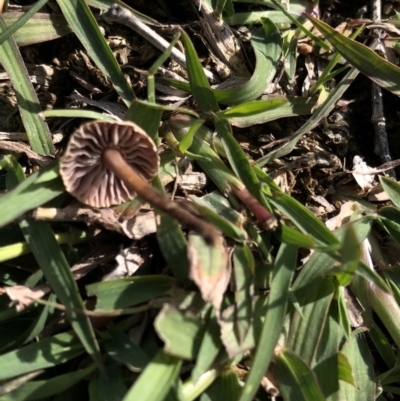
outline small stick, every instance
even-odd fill
[[[372,115],[371,120],[374,126],[375,132],[375,153],[379,156],[383,163],[387,163],[391,161],[390,153],[385,121],[382,98],[382,90],[380,86],[373,82],[372,83]],[[382,8],[381,0],[371,0],[372,16],[372,20],[381,20],[381,6]],[[376,48],[380,43],[379,34],[379,30],[374,30],[377,36],[377,37],[371,47]],[[393,169],[392,169],[387,172],[392,178],[396,179],[396,175]]]

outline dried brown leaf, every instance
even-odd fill
[[[195,234],[190,234],[188,244],[188,257],[190,264],[190,277],[196,284],[199,287],[202,297],[206,302],[210,302],[215,308],[219,310],[223,297],[223,295],[229,283],[231,274],[231,267],[228,261],[228,254],[223,241],[223,237],[218,237],[214,244],[208,244],[203,237]]]

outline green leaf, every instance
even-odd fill
[[[248,190],[257,198],[260,198],[258,181],[256,176],[244,151],[233,136],[231,128],[226,121],[220,120],[216,117],[214,120],[215,127],[220,138],[230,164],[232,168]]]
[[[158,130],[160,125],[161,119],[163,113],[162,109],[157,109],[150,103],[136,99],[134,99],[131,104],[128,110],[126,115],[126,119],[132,121],[141,127],[153,140],[157,145],[158,141]]]
[[[220,332],[218,323],[215,315],[216,315],[214,308],[210,313],[201,342],[196,360],[195,361],[195,365],[191,373],[191,378],[194,383],[197,383],[203,373],[204,374],[208,370],[209,370],[223,347],[220,337]]]
[[[371,283],[375,284],[375,285],[383,291],[389,293],[390,289],[383,278],[375,271],[368,267],[364,262],[360,261],[355,272],[356,276],[362,277],[363,278]]]
[[[198,210],[204,217],[214,225],[225,235],[235,240],[240,241],[244,241],[247,239],[246,232],[235,225],[228,220],[221,214],[220,214],[215,211],[211,210],[201,198],[197,198],[194,196],[189,197],[194,201],[194,208]]]
[[[277,108],[285,104],[286,104],[286,100],[282,98],[273,98],[273,99],[253,101],[247,103],[243,103],[237,106],[234,106],[223,111],[219,111],[217,114],[220,118],[229,119],[239,118],[242,119],[246,117],[252,116],[264,113]]]
[[[233,254],[233,273],[235,297],[235,307],[236,311],[235,315],[236,331],[240,342],[244,340],[249,330],[252,319],[253,306],[252,303],[252,297],[254,294],[254,258],[248,246],[246,245],[236,247]]]
[[[336,263],[336,259],[330,254],[325,252],[315,251],[310,257],[301,270],[294,283],[292,289],[296,292],[296,296],[299,297],[299,293],[302,292],[307,293],[309,289],[309,285],[315,280],[328,274],[328,273]],[[335,234],[340,241],[343,238],[347,225],[352,224],[360,244],[366,238],[371,228],[371,220],[367,218],[361,218],[356,221],[348,223],[335,230]]]
[[[193,124],[192,124],[184,138],[180,141],[179,147],[179,151],[182,153],[186,152],[189,149],[193,142],[193,139],[195,135],[198,130],[205,122],[205,120],[197,119],[199,120],[194,120]]]
[[[39,115],[41,111],[41,107],[34,88],[29,78],[29,74],[14,39],[11,37],[0,44],[0,62],[6,71],[11,81],[17,97],[19,110],[32,150],[39,154],[46,155],[51,154],[54,150],[49,129],[47,125]],[[5,31],[7,27],[2,17],[0,15],[0,32]]]
[[[207,112],[213,111],[215,112],[219,110],[219,108],[207,79],[192,43],[186,33],[182,30],[182,38],[185,48],[187,67],[187,71],[189,78],[190,85],[193,95],[202,111]]]
[[[84,0],[68,0],[70,1],[56,0],[59,6],[68,23],[90,56],[97,66],[112,83],[117,92],[128,107],[135,96],[131,87],[125,78],[118,63],[100,31],[97,23],[92,13]]]
[[[154,275],[150,276],[138,276],[121,279],[100,282],[91,284],[86,287],[89,296],[97,296],[96,310],[108,311],[109,310],[120,309],[146,302],[164,294],[171,289],[174,284],[175,280],[169,277],[160,275]]]
[[[378,213],[378,221],[393,238],[396,242],[400,243],[400,210],[391,206],[387,206],[380,209]]]
[[[290,96],[275,95],[271,95],[270,102],[279,100],[280,105],[278,105],[265,111],[260,111],[257,113],[244,116],[239,115],[235,116],[225,115],[229,123],[236,127],[245,128],[257,124],[261,124],[287,117],[293,117],[303,115],[312,114],[312,111],[316,104],[316,98],[314,97],[310,98]],[[252,103],[261,102],[265,102],[262,100],[256,100]]]
[[[204,137],[213,135],[212,133],[204,124],[199,130],[197,135],[193,138],[193,142],[189,149],[192,153],[203,156],[203,160],[198,160],[197,163],[206,174],[215,184],[222,194],[227,195],[231,190],[229,180],[236,178],[228,168],[222,161],[217,154],[204,139]],[[187,116],[178,115],[173,117],[166,123],[164,123],[161,129],[164,135],[168,135],[169,130],[173,134],[179,142],[184,138],[193,122],[193,119]]]
[[[309,292],[306,297],[301,300],[301,314],[295,311],[290,323],[289,331],[286,346],[290,350],[297,354],[305,362],[309,365],[312,366],[319,344],[328,314],[335,289],[331,280],[327,279],[323,279],[315,283],[314,290]]]
[[[177,378],[181,367],[182,361],[172,356],[167,355],[163,352],[159,351],[135,382],[123,399],[123,401],[135,401],[139,400],[154,401],[163,401]],[[154,385],[149,386],[149,383],[154,383]]]
[[[7,37],[12,34],[15,41],[19,47],[31,45],[50,41],[71,33],[71,30],[65,19],[62,15],[43,13],[37,13],[32,16],[32,12],[35,8],[36,11],[42,7],[43,3],[47,3],[48,0],[40,0],[25,13],[15,12],[8,12],[2,14],[4,22],[10,27],[0,34],[0,43]]]
[[[125,385],[123,375],[122,377],[122,372],[119,368],[118,364],[111,360],[105,364],[104,373],[99,374],[97,381],[98,390],[100,397],[102,401],[119,401],[123,398],[126,393],[127,389]]]
[[[381,87],[386,89],[397,95],[400,95],[400,68],[386,60],[378,56],[375,52],[364,45],[346,37],[317,18],[308,15],[308,17],[316,27],[342,56],[352,65]]]
[[[386,192],[390,199],[397,208],[400,208],[400,184],[393,180],[386,177],[380,176],[379,179],[382,186],[385,192]]]
[[[264,375],[271,360],[280,335],[284,320],[288,297],[290,282],[297,265],[297,247],[291,245],[281,244],[275,261],[271,289],[268,301],[268,311],[262,327],[262,330],[259,338],[252,365],[244,387],[239,397],[239,401],[251,401],[258,389],[260,382]]]
[[[89,367],[57,376],[46,380],[32,381],[24,384],[17,389],[6,395],[1,397],[1,401],[20,401],[43,400],[54,395],[62,393],[79,382],[90,374],[95,371],[96,367],[94,364]]]
[[[342,353],[340,351],[338,354],[338,365],[339,379],[343,381],[352,385],[355,385],[352,369],[347,357]]]
[[[134,372],[138,372],[143,370],[150,360],[148,356],[139,345],[138,345],[127,335],[122,332],[111,329],[110,332],[111,340],[105,345],[105,349],[110,357],[114,359],[117,362],[124,364],[130,370]]]
[[[177,221],[170,216],[164,213],[160,213],[160,223],[158,226],[156,235],[160,249],[168,265],[176,278],[180,283],[185,284],[192,283],[189,279],[189,264],[187,256],[187,241]]]
[[[0,369],[0,380],[4,380],[38,370],[62,364],[85,352],[81,343],[75,334],[69,332],[56,335],[7,353],[0,356],[0,362],[1,366],[7,366],[7,369]]]
[[[313,371],[316,375],[320,386],[327,400],[336,400],[339,389],[339,374],[338,357],[340,346],[343,341],[343,334],[337,318],[337,305],[332,301],[328,317],[325,322],[324,327],[317,351],[314,363],[312,367]]]
[[[313,237],[309,234],[307,235],[302,233],[291,227],[284,224],[280,224],[274,232],[274,234],[280,242],[294,245],[305,248],[312,249],[316,246],[315,241]]]
[[[242,386],[239,380],[239,378],[236,372],[228,370],[222,373],[214,382],[209,388],[207,388],[204,394],[201,398],[201,400],[213,401],[230,400],[235,400],[237,396],[240,392],[242,390]]]
[[[305,401],[326,401],[318,385],[315,375],[307,364],[298,356],[289,350],[286,350],[279,353],[275,361],[274,370],[275,377],[279,384],[279,387],[284,398],[288,400]]]
[[[378,325],[374,324],[368,332],[369,336],[378,352],[387,366],[390,368],[395,366],[397,360],[395,351],[393,349],[391,341],[389,341],[387,334],[383,332],[381,328],[380,329]],[[382,375],[386,376],[385,374]]]
[[[361,257],[361,252],[360,245],[357,238],[351,225],[349,225],[346,230],[344,236],[342,243],[341,262],[341,267],[340,271],[336,276],[338,281],[341,286],[347,286],[351,281],[356,270]]]
[[[370,352],[365,335],[361,332],[358,333],[354,332],[343,348],[342,353],[347,359],[351,367],[353,378],[354,376],[354,385],[348,383],[348,381],[340,381],[340,388],[339,399],[343,400],[366,401],[370,401],[375,400],[375,393],[376,385],[374,377],[374,370],[371,357]]]
[[[317,45],[326,50],[329,50],[329,46],[322,40],[311,32],[304,26],[304,22],[300,21],[292,16],[289,12],[276,1],[275,0],[271,0],[275,7],[276,8],[284,14],[291,22],[293,24],[297,26],[298,30],[302,31],[305,35],[312,39]]]
[[[165,353],[184,359],[192,360],[196,358],[201,342],[204,330],[204,328],[199,319],[192,315],[182,312],[170,305],[166,304],[159,313],[155,321],[154,325],[157,332],[160,337],[165,343],[164,348]]]
[[[7,39],[12,35],[23,27],[34,15],[36,13],[49,1],[47,0],[40,0],[30,8],[27,12],[20,15],[16,12],[12,13],[3,12],[2,15],[4,22],[10,27],[0,34],[0,44]],[[16,21],[10,21],[14,17]]]
[[[211,89],[218,103],[225,104],[239,104],[257,99],[262,95],[267,85],[271,82],[275,75],[279,62],[281,50],[281,37],[279,31],[274,24],[267,20],[263,20],[264,27],[256,30],[252,36],[251,42],[256,58],[256,64],[255,69],[251,78],[243,84],[236,84],[234,88],[228,89]],[[183,90],[190,91],[190,85],[184,82],[175,80],[160,79],[160,82],[171,84],[175,87]]]
[[[2,212],[0,215],[0,228],[16,219],[28,211],[37,207],[53,199],[57,196],[64,192],[64,186],[58,172],[58,161],[42,169],[38,172],[33,174],[14,189],[1,197],[0,198],[0,209]]]

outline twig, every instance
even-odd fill
[[[382,99],[382,88],[372,81],[372,116],[371,120],[374,126],[375,132],[375,153],[379,156],[383,163],[387,163],[391,161],[391,159],[388,141]],[[381,0],[371,0],[372,16],[372,20],[381,20]],[[377,37],[371,47],[376,48],[380,43],[380,30],[375,30]],[[388,170],[388,175],[396,179],[395,171],[391,169],[392,170]]]
[[[116,22],[124,25],[132,29],[151,43],[157,48],[162,51],[165,51],[170,45],[167,41],[138,19],[133,13],[117,4],[113,4],[103,15],[103,18],[108,22]],[[173,48],[171,54],[172,59],[182,66],[186,68],[186,59],[184,54],[176,48]],[[211,71],[203,68],[203,70],[211,83],[218,83],[219,81]]]

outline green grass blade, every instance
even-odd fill
[[[367,343],[367,339],[363,333],[356,333],[354,332],[343,348],[342,352],[347,358],[352,369],[355,384],[355,386],[341,380],[340,384],[339,400],[368,401],[375,400],[375,390],[374,369],[369,348]]]
[[[265,113],[275,109],[287,103],[283,98],[278,98],[276,99],[272,99],[256,101],[245,103],[235,106],[223,111],[218,112],[217,115],[221,118],[228,119],[233,118],[233,119],[237,118],[244,119],[248,117]]]
[[[251,78],[243,84],[239,84],[231,89],[212,89],[213,94],[219,103],[227,105],[244,103],[254,100],[261,96],[267,85],[274,77],[279,60],[281,51],[281,37],[277,28],[270,22],[266,20],[263,23],[265,27],[258,29],[253,33],[251,43],[255,53],[256,61],[255,69]],[[190,91],[190,85],[181,81],[164,79],[160,79],[160,82],[168,83],[182,90]]]
[[[18,105],[21,116],[32,150],[39,154],[46,155],[51,154],[54,150],[49,129],[47,125],[39,115],[41,111],[41,107],[35,91],[30,81],[28,72],[15,41],[11,37],[0,44],[0,62],[8,74],[13,85],[18,101]],[[0,32],[3,32],[8,28],[0,15]]]
[[[319,346],[335,289],[331,280],[327,279],[323,279],[316,283],[313,291],[309,291],[306,298],[302,300],[301,314],[295,311],[291,320],[286,347],[295,353],[311,367],[315,357]]]
[[[7,353],[0,356],[0,366],[8,368],[0,370],[0,380],[4,380],[38,370],[43,369],[61,364],[85,352],[81,343],[74,333],[68,332],[56,335]]]
[[[36,13],[50,0],[40,0],[35,4],[21,17],[17,19],[17,21],[10,26],[9,20],[7,20],[7,16],[5,19],[4,16],[8,13],[3,13],[3,18],[6,23],[8,22],[9,27],[0,34],[0,44],[1,44],[18,30]],[[10,13],[9,16],[13,16]]]
[[[298,201],[291,197],[282,193],[280,193],[275,196],[269,198],[270,202],[279,210],[284,214],[289,217],[294,224],[305,234],[310,234],[319,242],[324,245],[331,245],[338,246],[339,242],[335,236],[317,217]]]
[[[322,40],[313,34],[307,29],[304,27],[304,23],[302,23],[291,15],[289,12],[276,1],[272,0],[273,3],[275,7],[276,8],[280,11],[290,20],[292,24],[296,25],[299,30],[303,32],[303,33],[314,41],[317,45],[326,50],[330,49],[328,45]]]
[[[83,310],[85,309],[78,287],[65,257],[61,250],[48,223],[44,222],[29,220],[23,220],[20,224],[22,231],[29,246],[51,287],[59,299],[66,308],[66,314],[70,321],[72,327],[81,341],[86,350],[99,367],[102,363],[99,347],[89,319],[82,313],[78,313],[76,309]]]
[[[182,38],[185,48],[187,64],[187,70],[191,89],[194,97],[203,112],[218,111],[219,109],[218,105],[207,79],[192,43],[187,34],[182,30]]]
[[[174,384],[178,376],[182,362],[180,359],[167,355],[160,350],[147,366],[123,399],[123,401],[135,401],[139,400],[154,401],[163,401]],[[149,383],[153,383],[156,385],[149,385]]]
[[[154,275],[150,276],[138,276],[95,283],[88,285],[86,289],[89,296],[97,296],[96,310],[108,311],[117,309],[121,309],[149,301],[151,299],[165,294],[173,287],[175,280],[171,277],[159,275]]]
[[[397,208],[400,208],[400,184],[397,182],[386,177],[384,177],[380,176],[379,178],[381,183],[384,190],[390,198],[390,199]]]
[[[257,198],[259,198],[259,187],[257,178],[253,170],[245,153],[233,136],[230,125],[226,121],[220,120],[215,116],[214,122],[218,135],[220,138],[230,164],[236,174],[252,194]]]
[[[316,246],[315,239],[310,235],[306,235],[293,228],[283,224],[281,224],[274,232],[274,234],[280,242],[284,242],[284,243],[296,245],[296,246],[306,248],[312,249]]]
[[[123,364],[128,367],[128,369],[134,372],[142,371],[149,362],[149,358],[147,354],[140,346],[135,343],[131,337],[124,333],[115,329],[111,329],[110,332],[111,340],[105,345],[105,349],[109,356],[117,362]]]
[[[335,401],[337,400],[336,396],[339,390],[340,368],[338,363],[339,355],[339,348],[343,340],[343,335],[342,330],[338,323],[337,312],[337,305],[332,301],[328,317],[324,325],[324,329],[322,335],[315,360],[315,362],[312,367],[314,372],[317,376],[318,382],[322,390],[328,401]]]
[[[255,114],[244,116],[225,116],[230,123],[234,126],[242,128],[248,127],[257,124],[262,124],[266,122],[275,120],[286,117],[293,117],[303,115],[312,114],[312,110],[315,106],[316,102],[316,98],[309,98],[289,96],[274,95],[270,100],[278,100],[282,101],[281,105],[275,107],[263,112],[261,111]],[[257,101],[257,100],[253,102],[265,102],[261,100]]]
[[[291,279],[297,265],[297,247],[291,245],[281,244],[274,266],[272,283],[268,301],[268,309],[267,313],[258,342],[251,369],[242,392],[238,401],[251,401],[258,389],[261,380],[264,375],[273,355],[274,349],[279,338],[283,324]]]
[[[191,373],[191,378],[194,383],[197,383],[200,378],[202,374],[206,373],[212,366],[213,362],[214,362],[223,346],[221,342],[220,335],[220,331],[218,323],[215,314],[215,310],[211,310],[210,315],[206,324],[205,331],[199,347],[199,351],[195,363],[195,365]]]
[[[40,206],[56,197],[64,192],[64,186],[58,172],[58,161],[33,174],[14,189],[0,198],[0,209],[2,212],[0,215],[0,228],[16,219],[28,211]]]
[[[189,263],[187,257],[187,241],[177,221],[165,213],[160,213],[160,223],[157,229],[157,239],[162,253],[174,275],[181,284],[190,284],[189,275]]]
[[[278,355],[275,362],[274,371],[275,377],[279,383],[279,387],[285,400],[296,401],[325,401],[325,398],[321,390],[318,385],[315,375],[307,364],[298,356],[291,351],[285,350]],[[351,398],[342,398],[345,399],[353,399]]]
[[[94,364],[90,366],[76,371],[67,373],[45,380],[32,381],[23,385],[16,390],[0,398],[3,401],[24,401],[43,400],[54,395],[62,393],[79,382],[93,372],[97,368]]]
[[[112,83],[115,89],[128,107],[135,96],[131,87],[125,78],[117,61],[101,33],[94,17],[84,0],[71,0],[67,1],[61,0],[56,1],[68,23],[86,50],[97,66]]]
[[[200,347],[204,329],[201,321],[193,315],[179,311],[177,308],[166,303],[155,319],[154,326],[160,338],[164,343],[164,351],[168,354],[187,360],[192,360],[196,358]]]
[[[215,184],[222,194],[227,195],[230,191],[230,187],[229,180],[237,178],[233,174],[223,162],[217,154],[204,139],[204,137],[213,135],[209,128],[203,125],[198,131],[198,135],[194,136],[192,144],[189,149],[189,151],[197,155],[203,156],[203,160],[197,162],[201,168],[206,174]],[[176,138],[179,141],[183,140],[194,120],[187,116],[174,116],[167,122],[165,123],[161,129],[162,133],[167,137],[170,131]]]
[[[341,55],[353,66],[381,87],[386,89],[397,95],[400,95],[400,68],[386,60],[378,56],[375,52],[364,45],[346,37],[318,19],[308,15],[309,18],[315,26]]]
[[[50,41],[57,39],[72,32],[64,17],[59,14],[36,13],[20,28],[12,35],[16,43],[19,47],[31,45]],[[5,22],[10,28],[17,24],[26,14],[18,12],[3,13],[3,18]],[[4,33],[8,31],[7,29]]]

